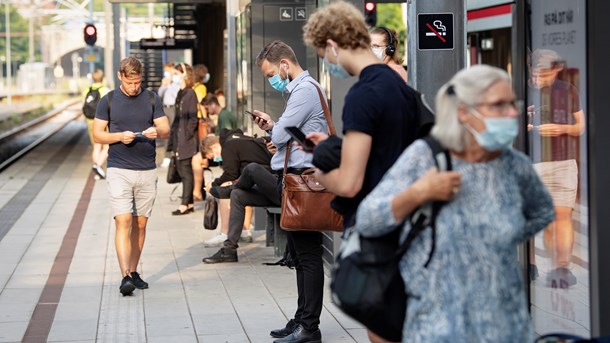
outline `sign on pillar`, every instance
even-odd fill
[[[454,50],[454,30],[453,13],[427,13],[425,14],[418,14],[418,50]]]

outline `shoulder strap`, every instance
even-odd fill
[[[435,251],[436,242],[436,234],[435,223],[436,217],[445,202],[436,201],[421,206],[413,212],[410,218],[404,220],[411,220],[412,226],[410,231],[407,237],[403,243],[399,248],[395,256],[399,258],[407,251],[410,245],[415,238],[429,226],[432,231],[432,246],[427,260],[424,266],[428,266]],[[449,151],[442,146],[433,136],[428,136],[423,139],[428,145],[432,151],[432,155],[435,161],[435,164],[439,171],[447,171],[452,170],[452,166]],[[398,226],[401,227],[404,225],[404,221]]]
[[[108,118],[110,122],[111,106],[111,102],[114,91],[115,90],[110,90],[107,95],[108,97]]]
[[[151,104],[152,112],[152,117],[154,120],[155,102],[155,94],[151,91],[146,89],[147,93],[148,92],[150,104]]]
[[[336,131],[334,125],[331,114],[328,107],[327,103],[324,98],[320,89],[313,81],[309,81],[316,89],[318,93],[325,115],[326,120],[329,128],[329,131],[330,135],[336,135]]]

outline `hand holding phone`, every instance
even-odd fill
[[[267,120],[263,119],[260,117],[254,114],[254,113],[247,110],[245,110],[245,113],[248,115],[250,115],[252,120],[255,121],[256,119],[260,119],[261,126],[267,124]]]
[[[315,145],[311,140],[307,139],[305,135],[299,128],[293,126],[291,127],[286,127],[285,129],[288,134],[303,147],[303,150],[307,152],[313,152]]]

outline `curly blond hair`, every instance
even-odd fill
[[[352,4],[342,1],[338,1],[319,9],[311,15],[303,29],[304,33],[303,37],[305,44],[318,48],[326,48],[326,39],[331,39],[337,43],[340,48],[345,49],[357,49],[359,48],[370,49],[370,37],[365,23],[363,14]]]

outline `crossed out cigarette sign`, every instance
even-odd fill
[[[454,48],[453,17],[453,13],[438,13],[434,14],[418,14],[418,50],[450,50]]]

